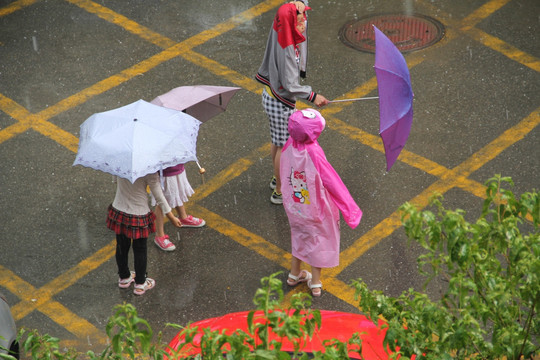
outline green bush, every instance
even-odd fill
[[[540,296],[540,238],[538,233],[540,217],[540,203],[537,191],[527,192],[517,199],[512,192],[503,187],[508,184],[513,186],[512,179],[496,176],[486,182],[487,194],[481,215],[475,223],[465,221],[463,210],[448,210],[443,207],[440,196],[432,199],[433,210],[418,211],[414,205],[407,203],[402,206],[404,228],[409,239],[415,241],[424,248],[425,253],[418,258],[420,273],[426,277],[426,285],[436,277],[447,283],[447,289],[440,300],[434,301],[424,294],[410,289],[396,298],[387,297],[382,292],[369,290],[361,279],[354,282],[360,301],[360,306],[374,321],[381,316],[389,323],[385,343],[396,352],[392,357],[403,359],[416,355],[416,359],[530,359],[539,351],[538,337],[540,326],[538,315]]]

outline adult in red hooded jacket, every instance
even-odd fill
[[[256,76],[257,80],[265,85],[262,96],[262,103],[269,120],[272,144],[271,149],[271,156],[275,173],[270,186],[274,190],[270,199],[273,204],[282,204],[281,187],[281,182],[279,173],[281,150],[289,136],[287,128],[289,117],[295,109],[297,100],[301,99],[309,101],[320,107],[325,105],[329,102],[325,97],[312,91],[311,86],[299,84],[301,56],[300,55],[299,45],[307,40],[304,34],[306,17],[305,11],[309,9],[302,1],[294,1],[280,6],[274,19],[270,32],[263,60]]]

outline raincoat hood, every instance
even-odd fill
[[[273,28],[278,34],[278,42],[282,48],[286,48],[287,46],[300,44],[307,39],[296,29],[297,22],[297,9],[294,3],[288,3],[281,6],[278,10],[273,23]]]
[[[317,110],[311,109],[307,109],[305,110],[299,110],[295,112],[290,116],[288,124],[288,130],[291,138],[297,143],[305,144],[315,142],[319,137],[325,126],[325,120]]]

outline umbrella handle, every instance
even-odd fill
[[[201,175],[205,173],[207,171],[203,168],[202,168],[198,162],[197,160],[196,163],[199,169],[199,172]]]
[[[344,99],[328,101],[329,103],[344,102],[353,101],[364,100],[368,100],[377,99],[380,97],[362,97],[364,98],[360,98]]]
[[[204,173],[207,171],[203,168],[202,168],[198,162],[197,160],[196,163],[199,168],[199,172],[201,176],[202,182],[204,185],[205,181]]]

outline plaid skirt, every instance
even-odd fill
[[[264,89],[262,95],[262,101],[263,107],[268,117],[269,121],[272,145],[273,144],[280,147],[283,147],[289,136],[288,129],[288,121],[290,116],[295,110],[288,107],[267,93],[266,89]]]
[[[148,238],[150,234],[155,232],[155,214],[151,211],[145,215],[134,215],[123,212],[116,209],[111,204],[108,208],[107,228],[114,231],[117,234],[122,234],[129,238],[133,239]]]

